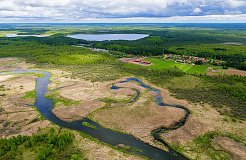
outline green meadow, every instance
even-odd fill
[[[191,74],[206,74],[206,73],[208,66],[209,65],[195,65],[184,63],[179,63],[171,60],[167,60],[156,58],[146,58],[145,60],[149,61],[153,64],[147,67],[152,69],[159,70],[163,70],[172,68],[176,67],[183,71],[183,72]]]

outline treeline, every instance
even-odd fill
[[[64,35],[53,35],[55,36],[43,37],[26,37],[20,38],[24,41],[28,41],[28,42],[32,41],[37,42],[41,44],[54,45],[74,45],[85,44],[89,44],[90,42],[83,40],[75,39],[68,37],[67,37]]]
[[[43,34],[48,31],[50,30],[44,29],[14,29],[17,31],[22,33],[18,33],[18,35],[38,35]]]
[[[134,41],[113,41],[95,42],[93,43],[92,47],[106,49],[112,51],[117,51],[129,54],[138,55],[151,56],[151,55],[155,56],[156,55],[162,55],[165,49],[165,42],[164,40],[159,38],[160,37],[154,37],[152,38],[145,38],[140,40]]]
[[[6,160],[15,159],[18,157],[22,159],[23,159],[23,152],[30,152],[29,155],[33,155],[32,159],[42,160],[49,159],[51,160],[56,159],[68,159],[68,160],[72,159],[76,160],[77,159],[85,159],[84,154],[79,151],[73,144],[73,139],[74,139],[73,135],[69,132],[56,132],[53,128],[51,129],[50,129],[48,133],[36,134],[30,137],[18,135],[19,136],[7,139],[0,139],[0,159],[2,160]]]

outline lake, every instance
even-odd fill
[[[150,36],[146,34],[74,34],[72,35],[68,35],[68,37],[76,39],[81,39],[89,41],[104,41],[109,40],[107,41],[114,40],[127,40],[131,41],[132,40],[136,40],[144,38]]]
[[[47,37],[47,35],[25,35],[11,34],[6,34],[6,37],[12,38],[13,37],[29,37],[27,36],[36,37]]]

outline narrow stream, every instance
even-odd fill
[[[174,150],[165,143],[160,137],[160,133],[164,131],[176,129],[184,125],[188,118],[190,114],[189,110],[182,106],[176,105],[171,105],[163,103],[160,91],[145,84],[137,78],[128,78],[126,81],[122,81],[118,83],[121,83],[127,82],[132,81],[139,83],[143,87],[156,93],[157,93],[156,98],[156,103],[163,107],[173,107],[182,109],[186,112],[185,116],[181,121],[169,128],[159,128],[153,131],[152,130],[152,134],[155,139],[163,144],[169,148],[169,152],[162,150],[150,145],[145,143],[130,135],[117,132],[104,128],[98,124],[86,118],[78,121],[68,122],[62,120],[55,115],[52,111],[54,103],[52,99],[45,98],[45,94],[47,93],[48,89],[48,85],[50,84],[50,80],[51,74],[48,72],[36,70],[20,70],[11,72],[11,73],[15,74],[30,73],[40,73],[44,75],[44,77],[36,79],[36,100],[35,105],[39,111],[45,118],[54,123],[62,127],[74,130],[80,131],[93,137],[101,141],[114,146],[123,145],[129,148],[127,151],[131,153],[147,157],[151,159],[158,160],[186,160],[187,158]],[[96,129],[92,128],[82,125],[83,121],[89,123],[96,127]],[[115,83],[112,87],[112,89],[120,89],[120,87],[117,87]],[[0,75],[7,74],[11,74],[9,73],[1,73]],[[140,92],[137,92],[137,96],[140,96]],[[134,100],[137,100],[138,97],[135,96]]]

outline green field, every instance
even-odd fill
[[[152,62],[152,64],[149,68],[157,70],[163,70],[172,68],[176,67],[185,72],[191,74],[206,74],[206,73],[208,66],[209,65],[195,65],[183,63],[179,63],[171,60],[167,60],[155,58],[146,58],[145,60]]]

